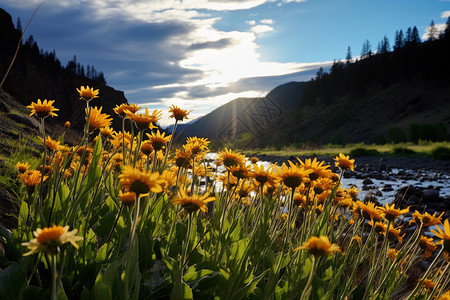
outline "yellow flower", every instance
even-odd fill
[[[361,246],[362,240],[360,236],[356,235],[352,238],[352,242],[354,239],[358,244],[360,248]]]
[[[119,106],[117,104],[115,108],[113,108],[113,109],[115,113],[122,117],[124,117],[128,114],[127,113],[126,111],[130,112],[133,114],[134,114],[142,107],[135,105],[137,104],[132,103],[129,105],[124,103]]]
[[[215,197],[208,197],[210,193],[206,193],[203,195],[199,195],[195,194],[190,196],[188,196],[185,190],[181,189],[180,189],[177,195],[172,199],[172,203],[175,205],[181,204],[182,207],[189,213],[195,212],[199,209],[203,212],[207,212],[208,210],[207,206],[206,205],[207,203],[215,200]]]
[[[188,137],[186,141],[186,145],[182,145],[186,152],[188,152],[193,155],[198,155],[207,150],[208,146],[210,142],[207,138],[189,137]]]
[[[347,190],[348,193],[351,197],[353,201],[356,201],[357,199],[358,194],[360,190],[357,190],[356,186],[352,186],[351,188]]]
[[[164,178],[164,182],[162,186],[165,192],[168,192],[169,188],[170,188],[176,185],[177,177],[177,173],[169,170],[164,170],[162,174],[161,175],[162,178]]]
[[[190,161],[189,161],[191,154],[189,151],[182,151],[178,149],[176,149],[175,162],[175,163],[177,167],[181,167],[188,168],[190,165]]]
[[[237,178],[241,179],[248,178],[249,176],[250,171],[247,166],[243,165],[239,165],[235,166],[227,167],[227,169],[231,174]]]
[[[162,150],[169,141],[170,141],[171,135],[165,136],[165,132],[162,132],[162,135],[158,129],[155,135],[154,131],[150,134],[147,133],[147,135],[152,146],[155,151],[157,151]]]
[[[42,103],[40,99],[39,100],[38,98],[37,103],[32,102],[31,105],[30,105],[26,107],[31,109],[31,113],[30,115],[31,117],[34,113],[35,114],[40,118],[44,118],[50,116],[56,116],[58,115],[53,112],[55,111],[59,111],[59,109],[53,107],[53,102],[54,104],[55,100],[47,100],[45,99]]]
[[[294,251],[297,251],[303,249],[307,249],[309,253],[317,257],[319,256],[323,256],[333,254],[333,252],[341,252],[340,248],[339,246],[335,244],[331,244],[327,236],[319,236],[321,237],[312,236],[300,247],[295,248]]]
[[[417,210],[412,214],[413,219],[409,222],[409,224],[414,223],[418,224],[421,223],[423,224],[423,227],[428,227],[436,225],[441,224],[442,216],[444,213],[443,211],[440,216],[436,216],[436,212],[432,215],[431,215],[427,212],[423,213],[425,214],[420,214]]]
[[[329,177],[331,170],[327,169],[331,166],[327,165],[324,166],[325,161],[318,162],[316,157],[311,162],[311,159],[306,159],[305,162],[301,161],[298,157],[297,159],[300,163],[301,166],[306,170],[312,170],[312,172],[308,174],[310,181],[314,181],[322,177],[326,177],[325,178]]]
[[[146,155],[149,156],[154,150],[151,141],[147,140],[143,142],[142,142],[140,150]]]
[[[22,174],[19,174],[19,177],[24,184],[26,185],[27,189],[33,188],[38,184],[41,182],[41,172],[37,170],[31,170],[26,172]],[[43,181],[45,181],[48,177],[49,176],[44,176]]]
[[[40,137],[38,137],[44,145],[45,147],[51,151],[58,150],[60,146],[60,143],[58,141],[54,140],[51,139],[49,135],[45,141]]]
[[[397,257],[398,256],[398,252],[394,249],[389,249],[387,253],[387,255],[390,259],[394,261]]]
[[[107,127],[111,125],[112,120],[108,114],[102,113],[101,114],[102,108],[101,106],[99,109],[96,107],[94,107],[90,109],[89,116],[89,129],[91,132],[98,128]],[[87,108],[86,111],[87,113]]]
[[[385,215],[379,207],[376,207],[374,203],[369,201],[367,204],[362,203],[364,202],[358,201],[357,204],[360,209],[361,209],[363,217],[368,220],[381,221],[383,220]]]
[[[434,282],[428,279],[424,279],[424,280],[422,284],[427,288],[427,292],[430,293],[431,293],[431,292],[434,288],[435,284]]]
[[[64,125],[66,128],[70,128],[71,127],[71,123],[68,121],[67,120],[64,124]]]
[[[161,117],[161,111],[155,110],[154,110],[152,114],[150,115],[148,110],[146,106],[145,108],[145,113],[143,114],[134,114],[130,111],[129,110],[125,110],[129,119],[133,120],[139,130],[142,131],[149,128],[152,129],[156,127],[152,125],[154,124],[153,123],[158,121]]]
[[[183,119],[188,119],[187,116],[193,110],[188,111],[177,107],[173,105],[172,106],[169,110],[169,113],[173,113],[168,117],[173,118],[175,118],[176,121],[183,121]]]
[[[78,91],[80,98],[78,99],[89,101],[95,98],[98,98],[99,90],[93,90],[95,89],[88,87],[90,86],[86,86],[86,88],[83,86],[81,86],[79,90],[78,87],[76,90]]]
[[[286,186],[291,188],[294,189],[300,185],[303,181],[308,180],[308,175],[313,172],[312,171],[311,169],[307,170],[301,168],[294,164],[290,161],[288,161],[290,166],[288,167],[284,162],[281,168],[278,167],[274,165],[274,167],[278,172],[277,176]]]
[[[141,171],[130,166],[124,166],[123,173],[119,176],[121,188],[122,188],[140,195],[149,193],[150,191],[155,193],[159,193],[163,191],[162,186],[164,180],[160,176],[158,172],[150,173],[145,171]]]
[[[436,225],[436,227],[438,231],[432,230],[430,231],[433,233],[439,238],[443,240],[436,243],[440,245],[442,244],[444,248],[444,255],[448,261],[449,259],[450,261],[450,228],[449,219],[444,220],[444,231],[442,231],[440,227]]]
[[[325,178],[321,177],[323,178],[319,178],[315,181],[312,184],[314,192],[318,195],[322,194],[323,192],[331,189],[335,184],[330,178]]]
[[[254,178],[260,185],[264,185],[266,183],[270,184],[274,184],[276,180],[276,177],[274,173],[272,168],[268,168],[266,171],[263,164],[259,166],[256,164],[253,165],[253,170],[250,174],[250,177]]]
[[[437,300],[450,300],[450,290],[448,290],[448,291],[441,295],[441,297]]]
[[[250,160],[252,164],[256,164],[259,160],[258,158],[254,157],[253,156]]]
[[[367,223],[371,226],[374,227],[375,232],[376,232],[381,235],[384,235],[387,229],[387,225],[382,222],[375,222],[375,226],[373,223],[373,220],[372,220]]]
[[[134,192],[122,192],[122,190],[119,191],[119,195],[121,202],[125,205],[129,205],[127,206],[133,205],[136,199],[136,193]]]
[[[398,242],[402,244],[403,238],[405,235],[404,233],[401,237],[401,230],[399,229],[395,229],[391,224],[388,231],[388,238],[391,239],[397,238]]]
[[[342,153],[341,153],[335,158],[333,159],[337,162],[335,162],[335,166],[340,168],[342,170],[349,170],[354,171],[354,159],[350,159],[350,157],[348,156],[346,156]]]
[[[44,252],[50,254],[55,254],[59,252],[60,247],[67,243],[71,243],[74,247],[78,249],[77,241],[83,240],[83,238],[75,235],[79,232],[75,229],[68,232],[69,226],[62,227],[62,226],[53,225],[53,227],[44,228],[42,229],[38,228],[37,230],[33,232],[35,238],[28,242],[22,243],[23,246],[27,246],[30,251],[24,254],[26,256],[38,252]]]
[[[419,247],[424,251],[423,257],[426,258],[430,257],[431,256],[433,251],[436,250],[437,246],[434,243],[432,238],[428,238],[425,236],[421,236],[419,243]]]
[[[25,173],[31,166],[27,163],[29,162],[24,163],[18,162],[16,165],[16,169],[21,173]]]
[[[235,152],[230,149],[225,148],[225,151],[220,151],[218,152],[217,161],[222,164],[226,167],[236,166],[241,165],[245,163],[245,156],[243,155],[239,152]]]
[[[388,203],[386,203],[385,208],[381,208],[385,215],[385,218],[389,221],[393,222],[397,217],[410,211],[408,206],[407,208],[402,210],[398,209],[395,208],[395,204],[393,204],[390,207]]]
[[[103,134],[101,135],[107,138],[113,138],[114,132],[114,130],[110,127],[101,127],[100,129],[100,133]]]
[[[253,184],[251,182],[247,181],[243,181],[238,189],[236,193],[238,198],[245,198],[249,196],[251,191],[255,190],[255,188]]]

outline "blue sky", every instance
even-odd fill
[[[35,16],[27,33],[33,35],[40,48],[50,51],[54,50],[64,66],[75,54],[82,65],[94,65],[97,70],[104,72],[108,84],[119,90],[124,90],[127,100],[152,109],[163,109],[165,113],[171,104],[194,110],[191,114],[192,118],[203,115],[235,98],[262,96],[278,85],[291,81],[306,81],[313,77],[319,67],[327,67],[335,60],[344,59],[349,45],[354,58],[360,54],[362,45],[368,39],[375,51],[378,43],[386,34],[392,47],[396,30],[417,26],[422,37],[426,38],[427,28],[432,19],[441,29],[450,14],[450,0],[246,0],[46,0]],[[40,0],[0,0],[0,6],[12,15],[14,23],[20,16],[23,28]],[[166,112],[160,123],[164,126],[171,123]]]

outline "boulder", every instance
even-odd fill
[[[39,122],[34,118],[27,116],[23,116],[18,114],[10,113],[6,116],[10,119],[18,123],[20,123],[28,127],[37,128],[35,129],[39,128]]]
[[[439,201],[439,190],[435,189],[424,189],[423,191],[422,189],[423,200],[421,201],[426,202],[435,202]]]

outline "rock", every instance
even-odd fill
[[[38,128],[39,126],[39,122],[35,119],[28,116],[24,116],[12,113],[10,113],[6,116],[10,119],[14,121],[22,124],[26,126],[34,128]]]
[[[391,191],[393,191],[394,190],[392,186],[393,185],[387,184],[383,187],[382,191],[386,192]]]
[[[367,191],[374,188],[374,186],[364,185],[363,185],[362,189],[365,191]]]
[[[11,110],[11,109],[6,103],[2,101],[1,103],[0,101],[0,111],[3,112],[9,113]]]
[[[363,181],[363,184],[368,185],[373,184],[373,182],[370,178],[366,177]]]
[[[413,204],[417,204],[423,197],[422,191],[420,189],[416,188],[413,186],[407,186],[399,189],[396,193],[394,197],[394,202],[397,202],[402,201],[402,204],[409,203],[410,205]]]
[[[14,198],[6,189],[0,189],[0,208],[1,206],[0,215],[0,225],[4,227],[9,229],[17,227],[17,219],[18,211],[19,207]]]
[[[422,191],[423,199],[424,202],[435,202],[439,201],[439,191],[435,189],[426,189]]]

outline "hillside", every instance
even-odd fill
[[[185,127],[181,138],[191,135],[206,136],[218,144],[234,144],[240,147],[258,147],[270,145],[304,144],[349,143],[365,142],[376,143],[406,141],[411,134],[410,128],[440,128],[436,140],[448,139],[448,129],[450,125],[450,75],[448,71],[450,67],[450,34],[447,29],[447,34],[437,40],[424,42],[408,42],[392,51],[369,56],[352,63],[335,62],[328,73],[318,73],[316,78],[308,82],[291,82],[275,88],[266,97],[247,99],[240,98],[232,101],[198,120],[194,125]],[[426,134],[418,138],[427,138]]]
[[[22,105],[28,105],[38,99],[43,99],[55,100],[54,106],[59,109],[58,117],[47,119],[50,124],[62,124],[66,121],[70,121],[74,130],[82,131],[84,124],[84,105],[80,102],[76,88],[88,85],[100,90],[99,98],[92,102],[92,106],[103,106],[103,112],[114,115],[113,108],[118,104],[127,102],[123,92],[108,86],[101,80],[96,80],[77,74],[61,65],[54,53],[50,53],[40,50],[36,42],[30,37],[20,48],[17,57],[3,86],[4,91]],[[7,12],[0,8],[0,39],[2,43],[0,50],[0,79],[3,77],[14,55],[21,33],[15,29],[11,17]],[[121,128],[121,121],[115,117],[112,125],[116,130]]]
[[[299,82],[292,82],[277,87],[264,97],[256,98],[238,98],[220,107],[191,124],[187,124],[178,133],[177,140],[181,141],[187,137],[192,136],[197,136],[206,137],[212,140],[216,146],[225,145],[233,143],[240,147],[246,147],[250,145],[259,145],[262,141],[276,139],[279,130],[277,125],[288,115],[297,108],[299,97],[304,89],[305,83]]]

